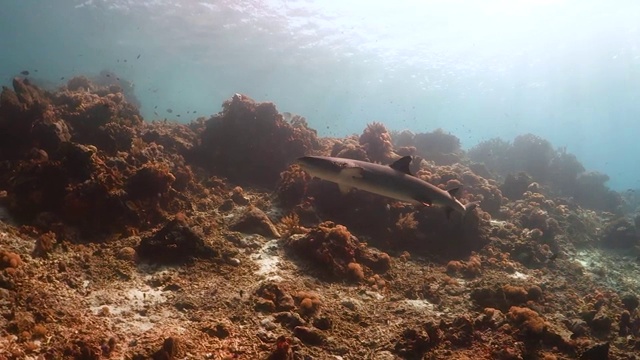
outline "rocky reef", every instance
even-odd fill
[[[320,359],[324,358],[419,359],[635,359],[640,348],[640,283],[636,281],[640,218],[633,194],[620,195],[606,188],[607,175],[587,172],[575,156],[534,135],[523,135],[510,142],[494,138],[465,152],[456,137],[440,129],[420,134],[388,131],[383,122],[370,123],[361,134],[343,138],[322,138],[299,116],[279,113],[275,105],[237,94],[223,104],[220,113],[184,124],[167,121],[144,122],[123,86],[78,76],[59,89],[46,91],[20,77],[0,97],[0,359],[124,359]],[[358,190],[343,195],[335,184],[312,178],[293,162],[299,156],[314,154],[388,163],[408,154],[414,157],[411,172],[443,190],[461,186],[460,202],[481,204],[465,217],[455,213],[448,219],[443,208],[411,206]]]
[[[199,145],[194,151],[201,166],[213,173],[222,175],[235,182],[270,188],[274,187],[282,170],[295,159],[320,149],[320,145],[316,135],[316,131],[309,128],[304,118],[296,116],[286,122],[284,116],[277,111],[273,103],[257,103],[245,95],[237,94],[224,103],[222,112],[207,120],[199,137]]]

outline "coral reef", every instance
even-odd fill
[[[297,116],[287,122],[272,103],[257,103],[245,95],[235,94],[232,98],[224,103],[222,111],[205,122],[205,128],[201,133],[199,146],[194,150],[197,154],[197,163],[211,172],[228,178],[232,181],[272,188],[276,186],[281,173],[295,159],[320,148],[320,144],[316,136],[316,131],[309,128],[304,118]]]
[[[390,269],[390,258],[387,254],[375,251],[362,243],[348,231],[346,227],[330,222],[324,222],[303,235],[290,237],[287,242],[287,246],[291,248],[298,256],[305,257],[319,264],[326,273],[336,279],[349,278],[356,281],[362,281],[366,275],[374,272],[383,273]]]
[[[331,148],[330,156],[337,157],[353,159],[355,160],[370,161],[367,152],[366,148],[360,143],[357,137],[353,136],[345,139],[341,141],[336,141]]]
[[[278,238],[281,236],[276,227],[262,210],[253,206],[249,206],[243,214],[239,217],[233,223],[229,225],[229,229],[236,231],[259,234],[268,237]]]
[[[603,246],[614,248],[631,248],[640,245],[640,234],[634,223],[626,218],[622,217],[614,219],[606,224],[601,235],[600,241]]]
[[[258,103],[240,94],[228,100],[219,114],[187,124],[143,121],[113,73],[103,72],[100,78],[75,77],[59,90],[46,91],[19,77],[0,96],[0,339],[0,358],[87,359],[109,358],[152,359],[195,358],[234,359],[374,358],[521,359],[634,359],[640,349],[640,287],[636,278],[640,217],[636,213],[636,196],[628,192],[623,198],[606,187],[607,175],[586,172],[576,157],[536,136],[523,134],[511,143],[491,139],[464,154],[456,137],[438,130],[427,134],[391,133],[380,123],[370,123],[359,137],[319,138],[300,116],[278,113],[272,103]],[[460,202],[480,202],[479,208],[464,216],[454,212],[449,219],[442,208],[413,206],[355,189],[343,195],[335,184],[311,178],[291,160],[310,153],[389,163],[399,155],[413,155],[412,173],[442,189],[461,187]]]
[[[467,152],[468,157],[475,162],[484,164],[491,173],[496,175],[499,179],[504,179],[504,183],[501,187],[505,196],[512,200],[517,200],[521,198],[521,191],[527,182],[536,182],[545,186],[551,195],[560,196],[573,199],[577,204],[589,208],[612,212],[620,212],[623,203],[620,195],[608,189],[605,184],[609,176],[595,172],[586,172],[583,166],[573,154],[567,152],[566,148],[554,149],[548,141],[532,134],[526,134],[517,137],[510,143],[500,139],[491,139],[478,144]]]
[[[194,257],[211,258],[220,258],[222,255],[219,250],[214,249],[207,245],[202,237],[192,230],[183,218],[178,217],[169,222],[158,231],[148,237],[143,238],[137,248],[136,253],[141,259],[157,263],[179,263],[187,261]]]
[[[462,151],[460,145],[460,140],[455,136],[445,132],[441,129],[438,129],[432,132],[416,134],[413,139],[417,153],[427,160],[432,161],[438,165],[451,165],[460,162],[462,158]]]
[[[398,157],[393,152],[393,146],[390,135],[385,126],[381,123],[377,122],[373,122],[366,127],[359,139],[359,144],[363,146],[367,154],[368,159],[373,162],[384,163],[390,163]]]
[[[181,154],[166,151],[156,140],[178,151],[187,151],[178,145],[181,136],[171,136],[174,140],[166,140],[172,128],[183,128],[180,134],[189,141],[194,138],[187,126],[144,124],[135,107],[126,102],[118,90],[94,85],[85,78],[70,79],[66,90],[55,93],[45,92],[30,84],[28,80],[14,79],[14,91],[4,88],[0,105],[0,133],[8,137],[0,142],[0,167],[6,170],[0,176],[0,187],[7,191],[6,201],[8,209],[18,221],[34,221],[46,228],[60,222],[75,226],[85,235],[125,231],[132,227],[149,228],[166,220],[168,215],[192,207],[183,193],[195,192],[204,194],[204,188],[193,181],[194,175]],[[67,238],[70,234],[56,233],[60,238]]]

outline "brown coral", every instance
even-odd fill
[[[224,103],[222,112],[209,119],[201,136],[201,143],[197,150],[199,164],[213,173],[225,176],[235,181],[274,188],[282,172],[294,159],[308,154],[320,146],[315,131],[309,128],[303,118],[295,117],[288,123],[278,111],[273,103],[258,103],[244,95],[237,94]]]
[[[365,244],[360,243],[357,238],[350,233],[345,226],[327,221],[310,230],[309,234],[299,237],[292,237],[288,239],[287,245],[297,253],[321,265],[329,275],[340,279],[348,277],[357,281],[365,277],[358,276],[363,272],[372,271],[371,266],[378,272],[386,272],[389,268],[390,261],[388,255],[367,248]]]
[[[359,138],[359,144],[363,146],[369,159],[374,162],[383,163],[389,163],[394,159],[393,146],[391,141],[391,137],[385,126],[381,123],[377,122],[369,123]]]
[[[544,319],[535,311],[531,309],[522,307],[511,306],[507,314],[507,318],[518,327],[524,336],[541,336],[546,326]]]

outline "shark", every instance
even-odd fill
[[[415,176],[410,172],[411,156],[405,156],[389,165],[385,165],[362,161],[336,157],[316,156],[305,156],[297,159],[296,163],[311,176],[336,183],[343,194],[349,192],[355,188],[393,199],[417,205],[444,207],[448,219],[454,210],[464,216],[478,206],[477,202],[462,204],[455,196],[459,193],[460,187],[443,190]]]

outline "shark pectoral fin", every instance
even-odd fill
[[[467,203],[465,206],[465,215],[469,213],[474,209],[479,206],[479,202],[476,201],[476,202]]]
[[[342,184],[338,184],[339,189],[342,194],[346,194],[350,192],[353,188],[354,187]]]
[[[455,187],[447,190],[447,191],[452,197],[456,197],[460,189],[460,187]]]
[[[362,175],[363,169],[360,167],[348,167],[350,168],[341,169],[340,174],[350,178],[361,178],[364,176]]]
[[[410,171],[410,164],[412,160],[412,156],[405,156],[389,165],[392,169],[399,171],[408,175],[412,175]]]

